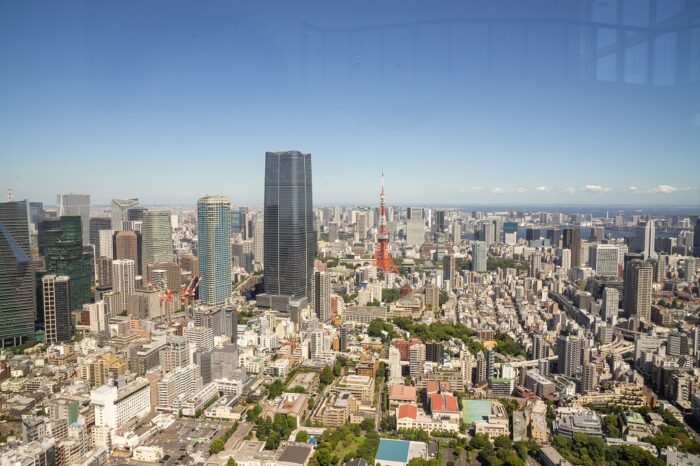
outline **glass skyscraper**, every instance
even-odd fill
[[[222,196],[207,196],[198,199],[198,244],[199,272],[201,279],[199,286],[200,301],[205,304],[214,305],[224,304],[231,295],[231,205],[228,199]]]
[[[17,346],[33,341],[35,337],[34,324],[36,310],[35,285],[35,275],[30,256],[29,211],[27,201],[17,202],[0,203],[0,347]]]
[[[47,274],[65,275],[70,278],[70,307],[72,311],[81,309],[83,305],[92,302],[92,295],[93,259],[91,253],[86,252],[82,245],[83,232],[81,218],[77,216],[65,216],[60,218],[60,228],[46,231],[45,250],[45,263]]]
[[[266,294],[311,299],[313,265],[316,249],[312,196],[312,176],[311,155],[293,151],[287,152],[266,152],[264,208],[264,285]]]

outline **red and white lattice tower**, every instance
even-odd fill
[[[397,270],[390,253],[388,241],[388,230],[386,218],[385,198],[384,187],[384,175],[382,171],[381,183],[380,204],[380,209],[379,224],[377,234],[377,242],[375,250],[374,259],[375,266],[384,272],[392,271],[397,271]]]

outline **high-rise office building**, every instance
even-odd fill
[[[105,230],[99,230],[99,247],[96,251],[97,257],[106,257],[112,259],[114,258],[114,232],[110,229]]]
[[[142,244],[142,235],[136,231],[126,230],[115,232],[113,239],[114,249],[114,259],[126,259],[134,261],[136,265],[136,274],[140,275],[144,272],[141,270]]]
[[[645,260],[658,257],[655,251],[655,241],[656,237],[655,230],[655,222],[652,218],[648,219],[644,225],[638,225],[635,229],[635,246],[636,252],[642,253]]]
[[[173,260],[173,246],[171,220],[170,212],[166,211],[158,211],[148,210],[143,212],[143,221],[141,233],[142,239],[142,257],[141,272],[145,271],[147,264],[162,262],[169,262]]]
[[[211,305],[218,305],[226,303],[231,294],[231,205],[228,199],[222,196],[208,196],[198,199],[198,240],[199,274],[201,279],[199,287],[200,302]]]
[[[60,219],[57,217],[44,217],[39,220],[37,226],[37,243],[39,255],[44,256],[45,254],[46,233],[51,230],[60,228]]]
[[[533,335],[532,354],[532,359],[538,359],[536,360],[542,359],[547,357],[547,351],[546,344],[545,340],[543,336],[539,334]]]
[[[447,212],[444,210],[439,209],[435,211],[435,225],[436,231],[440,232],[444,232],[446,228],[446,217]]]
[[[485,355],[486,371],[487,383],[495,376],[497,372],[495,366],[495,351],[489,347]]]
[[[607,277],[618,277],[618,262],[619,250],[617,246],[609,244],[594,244],[589,247],[589,265],[595,272],[596,276]]]
[[[611,286],[607,286],[604,290],[603,295],[603,306],[601,312],[602,313],[601,317],[606,320],[609,320],[618,316],[619,303],[620,299],[619,290]]]
[[[562,234],[562,244],[564,249],[569,249],[571,252],[571,267],[576,267],[582,265],[580,258],[580,244],[581,242],[580,229],[576,228],[564,228]]]
[[[629,317],[633,315],[637,315],[641,321],[649,323],[651,315],[651,304],[653,273],[653,267],[649,262],[637,260],[632,260],[626,264],[624,286],[625,315]]]
[[[311,299],[313,266],[316,250],[312,194],[312,167],[310,154],[303,154],[297,151],[266,153],[264,216],[264,287],[266,295]]]
[[[112,288],[114,291],[119,293],[120,305],[120,310],[110,309],[110,313],[114,315],[126,309],[127,298],[131,295],[135,293],[135,271],[136,267],[134,261],[129,259],[118,259],[112,261]]]
[[[340,352],[346,352],[348,348],[349,341],[351,329],[351,324],[346,322],[341,325],[339,332],[339,348]],[[396,348],[390,347],[390,360],[391,358],[391,350],[393,349],[398,352],[399,351],[394,349]]]
[[[571,250],[569,249],[565,249],[561,248],[563,249],[557,249],[557,253],[559,257],[560,261],[560,267],[565,270],[567,270],[571,268]]]
[[[693,239],[693,256],[700,259],[700,218],[697,218],[695,224]]]
[[[112,286],[112,265],[113,259],[107,257],[101,256],[96,259],[97,266],[96,275],[96,279],[99,289],[110,289]]]
[[[559,334],[557,338],[558,373],[568,376],[572,376],[578,372],[581,366],[581,353],[583,349],[582,340],[576,336]]]
[[[0,203],[0,347],[5,347],[22,345],[35,339],[34,322],[37,308],[36,303],[36,281],[34,268],[31,260],[30,247],[29,209],[27,201]]]
[[[108,217],[91,217],[89,220],[89,243],[95,246],[96,253],[100,251],[100,231],[105,230],[110,230],[111,226],[111,219]],[[111,240],[109,246],[112,247]]]
[[[77,216],[65,216],[60,218],[60,228],[46,232],[45,257],[45,265],[47,273],[58,275],[65,275],[70,277],[70,294],[71,310],[80,310],[83,304],[92,302],[92,289],[91,291],[94,264],[92,254],[85,251],[83,247],[82,236],[82,219]]]
[[[593,391],[597,385],[597,368],[596,364],[592,362],[589,362],[583,365],[583,370],[581,382],[581,393],[587,393]]]
[[[58,276],[51,274],[47,274],[42,279],[42,289],[44,317],[45,341],[50,344],[66,341],[70,341],[72,337],[72,327],[70,295],[70,278],[66,276]]]
[[[363,241],[367,239],[368,223],[369,212],[359,212],[357,215],[356,228],[356,232],[358,236],[359,241]]]
[[[406,242],[407,244],[416,248],[420,247],[425,241],[425,228],[422,208],[408,208],[407,212],[406,235]]]
[[[489,246],[497,241],[496,236],[496,226],[493,221],[489,221],[481,223],[481,228],[479,236],[479,239],[485,243]]]
[[[413,378],[417,378],[423,374],[426,357],[426,346],[421,343],[416,343],[409,348],[409,358],[410,376]]]
[[[253,233],[253,257],[254,261],[264,267],[264,214],[258,213],[255,218]]]
[[[425,302],[426,308],[430,311],[437,311],[440,309],[439,302],[439,293],[440,291],[437,285],[431,284],[425,286]]]
[[[72,216],[79,216],[81,220],[82,232],[82,245],[86,245],[90,244],[90,239],[89,235],[90,227],[90,196],[82,194],[62,194],[57,196],[57,217]]]
[[[138,207],[139,203],[138,198],[133,198],[131,199],[112,199],[111,204],[111,229],[115,231],[121,231],[123,228],[123,222],[129,221],[129,209]]]
[[[313,307],[317,317],[322,322],[330,322],[331,316],[331,291],[330,276],[328,273],[321,271],[314,271],[313,290]]]
[[[449,280],[452,285],[455,276],[456,266],[456,261],[454,255],[445,255],[443,258],[443,280]]]
[[[478,272],[483,272],[487,271],[487,255],[488,247],[486,243],[482,241],[475,241],[471,243],[472,247],[472,270]]]
[[[541,271],[542,267],[542,253],[534,253],[530,256],[529,273],[529,277],[536,277],[539,272]]]
[[[426,360],[435,363],[442,363],[444,355],[444,348],[441,342],[429,342],[425,344],[426,350]]]

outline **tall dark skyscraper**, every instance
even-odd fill
[[[36,309],[36,286],[35,275],[30,256],[29,213],[29,207],[27,201],[17,202],[0,203],[0,346],[5,347],[21,345],[34,340],[34,324]]]
[[[571,253],[571,267],[581,266],[580,255],[580,243],[581,245],[580,229],[576,228],[565,228],[562,233],[563,241],[563,249],[570,249]]]
[[[698,258],[700,258],[700,218],[698,218],[695,223],[693,242],[693,255]]]
[[[311,299],[313,264],[316,251],[316,242],[314,231],[311,155],[293,151],[287,152],[266,152],[264,216],[264,285],[266,295]]]
[[[91,254],[84,251],[82,244],[82,224],[80,216],[65,216],[60,218],[60,228],[51,230],[46,233],[45,256],[45,264],[47,273],[59,275],[67,275],[70,279],[70,311],[81,309],[82,305],[92,301],[92,292],[93,260]]]

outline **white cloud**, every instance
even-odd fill
[[[574,194],[576,191],[576,189],[572,187],[567,187],[562,189],[562,192],[566,194]]]
[[[607,193],[613,190],[611,189],[613,188],[606,187],[599,185],[593,185],[589,184],[584,187],[584,191],[587,191],[593,193]]]
[[[496,187],[491,189],[491,192],[495,194],[502,194],[506,192],[503,188],[499,187]]]
[[[678,190],[679,189],[669,185],[659,185],[651,190],[653,191],[651,192],[665,194],[672,193],[678,191]]]
[[[550,190],[550,188],[546,186],[539,186],[535,188],[535,191],[540,192],[549,192]]]
[[[516,193],[525,193],[529,191],[528,188],[524,187],[516,187],[515,189],[514,187],[512,191]]]
[[[476,191],[483,191],[487,188],[485,188],[481,186],[480,186],[473,187],[473,190]]]
[[[627,188],[627,191],[631,193],[641,193],[642,191],[641,189],[634,185]]]

